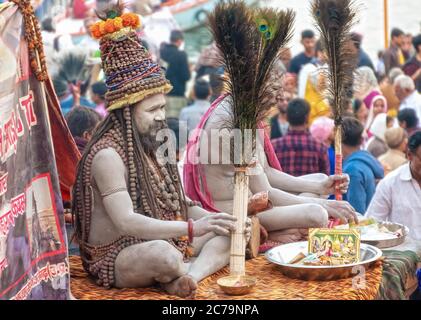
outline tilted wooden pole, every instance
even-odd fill
[[[389,46],[389,24],[388,7],[388,0],[384,0],[384,34],[385,44],[385,48],[386,50]]]

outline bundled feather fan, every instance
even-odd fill
[[[90,79],[90,68],[86,65],[87,60],[87,56],[84,52],[80,51],[75,51],[71,50],[63,53],[58,59],[59,70],[53,77],[53,81],[59,96],[64,93],[67,89],[65,88],[70,88],[72,85],[81,86],[85,88],[88,83]]]
[[[272,92],[268,84],[272,67],[284,47],[291,37],[292,26],[294,21],[294,15],[292,11],[280,11],[273,9],[254,9],[247,7],[243,1],[222,1],[216,6],[214,11],[209,17],[209,25],[217,45],[222,54],[223,64],[227,73],[227,83],[228,93],[232,96],[233,104],[232,108],[233,114],[231,127],[243,130],[248,129],[256,129],[258,121],[262,120],[271,105],[267,103],[271,99]]]
[[[353,0],[315,0],[312,4],[312,14],[316,22],[316,25],[320,32],[322,44],[326,52],[329,68],[327,76],[328,80],[328,98],[332,108],[336,125],[340,125],[342,121],[342,115],[345,110],[352,95],[353,73],[356,67],[357,61],[357,56],[351,51],[350,44],[350,31],[356,20],[356,13]]]
[[[89,79],[89,75],[87,65],[86,67],[87,56],[85,53],[77,51],[68,51],[58,58],[59,62],[60,68],[56,77],[54,78],[62,80],[66,82],[75,84],[80,81],[83,82]]]
[[[333,112],[335,123],[335,174],[342,175],[342,116],[347,106],[352,95],[353,76],[357,61],[357,57],[351,50],[351,46],[350,31],[355,22],[356,14],[353,0],[315,0],[312,4],[312,13],[321,35],[321,40],[327,56],[329,69],[327,72],[328,86],[327,90],[328,94],[328,99]],[[342,200],[342,194],[339,187],[340,182],[336,181],[335,200]],[[332,221],[330,228],[341,221]]]

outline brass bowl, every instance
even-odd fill
[[[249,276],[226,276],[219,279],[218,278],[217,283],[222,290],[228,295],[245,295],[251,292],[257,281],[256,278]],[[238,286],[238,281],[240,283]]]

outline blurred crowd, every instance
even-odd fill
[[[350,46],[358,57],[358,67],[355,72],[353,90],[349,105],[345,112],[342,127],[342,139],[343,171],[350,176],[350,187],[344,197],[359,213],[385,220],[402,223],[412,228],[414,237],[421,239],[421,168],[421,130],[418,122],[421,117],[421,98],[419,85],[421,81],[421,35],[412,36],[397,28],[393,28],[390,35],[390,47],[379,53],[378,63],[373,63],[363,48],[363,36],[356,33],[351,34]],[[275,151],[284,171],[295,176],[321,172],[328,174],[335,174],[335,163],[334,122],[332,118],[332,107],[325,98],[327,81],[325,72],[328,68],[323,48],[316,35],[310,30],[304,30],[300,36],[304,51],[293,58],[287,53],[282,61],[285,72],[282,78],[284,92],[279,94],[276,112],[270,120],[270,133]]]

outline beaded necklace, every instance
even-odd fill
[[[79,240],[83,265],[85,269],[98,278],[97,283],[106,287],[111,287],[114,283],[114,262],[120,251],[129,246],[143,242],[140,238],[129,236],[123,236],[105,245],[91,245],[88,241],[92,216],[94,198],[91,174],[91,168],[94,157],[101,150],[107,148],[113,148],[120,156],[128,170],[128,189],[135,211],[141,214],[161,220],[172,221],[186,221],[182,215],[180,193],[176,186],[179,179],[177,175],[171,175],[167,167],[158,164],[147,156],[146,163],[141,164],[147,166],[146,177],[143,170],[137,170],[134,159],[134,144],[130,108],[126,107],[123,112],[126,123],[126,142],[123,138],[123,130],[118,120],[114,114],[110,115],[114,127],[106,132],[101,139],[92,146],[86,158],[82,172],[83,191],[80,182],[75,185],[76,198],[82,200],[77,201],[76,212],[81,222],[82,235]],[[188,237],[184,236],[177,239],[168,239],[167,241],[180,251],[186,260],[193,254],[188,244]],[[144,187],[146,183],[150,183],[158,206],[156,213],[151,209],[150,202]]]
[[[24,36],[26,41],[28,45],[28,52],[30,63],[31,68],[38,81],[46,81],[48,78],[46,63],[46,58],[44,52],[41,31],[38,21],[36,17],[32,6],[30,0],[10,0],[18,6],[21,11],[23,17],[24,27]]]

